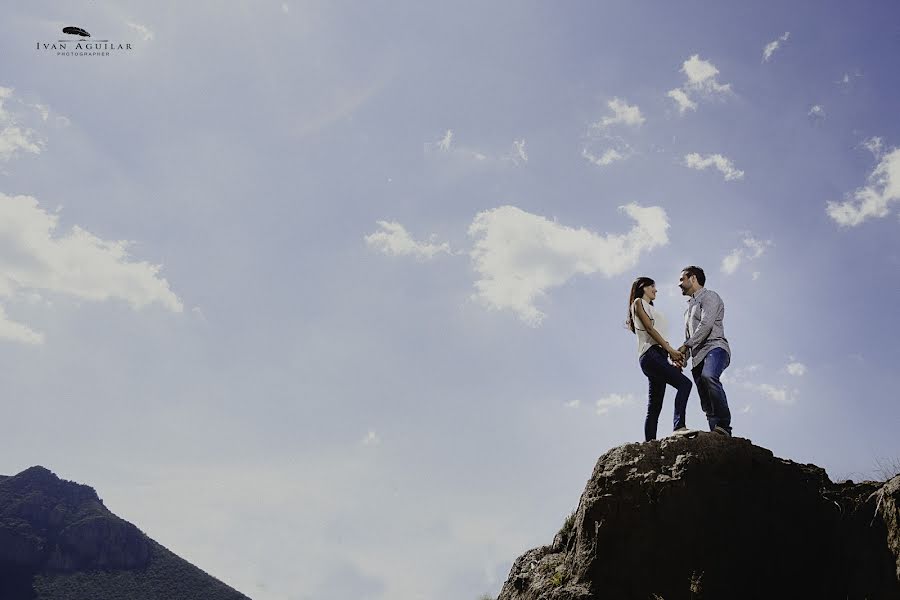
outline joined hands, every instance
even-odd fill
[[[675,350],[670,347],[667,350],[672,364],[682,371],[685,365],[688,352],[688,348],[685,344],[676,350]]]

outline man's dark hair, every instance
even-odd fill
[[[688,277],[695,276],[700,286],[704,286],[706,279],[705,274],[702,268],[695,266],[687,266],[681,271],[687,273]]]

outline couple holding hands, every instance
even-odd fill
[[[686,427],[686,406],[693,383],[681,372],[689,356],[691,360],[691,371],[700,399],[701,407],[707,417],[710,431],[725,436],[731,437],[731,415],[720,377],[730,362],[730,349],[723,330],[724,303],[717,293],[704,287],[706,279],[703,269],[690,265],[682,270],[678,284],[683,294],[689,297],[685,315],[685,342],[675,350],[660,332],[665,330],[662,315],[653,308],[657,293],[655,281],[647,277],[639,277],[632,283],[629,300],[629,313],[626,325],[637,337],[640,368],[649,380],[649,391],[647,415],[645,421],[645,441],[656,439],[658,421],[667,384],[677,389],[674,412],[674,435],[696,434]]]

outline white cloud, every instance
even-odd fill
[[[890,214],[889,206],[900,199],[900,148],[896,148],[882,156],[880,162],[868,177],[869,184],[854,191],[849,199],[843,202],[827,201],[826,214],[842,227],[856,226],[871,218],[881,218]]]
[[[625,405],[632,404],[635,400],[633,395],[631,394],[622,395],[613,393],[603,397],[596,401],[596,411],[598,415],[604,415],[612,408],[620,407]]]
[[[817,104],[810,107],[807,115],[811,120],[816,121],[820,121],[825,119],[826,115],[825,111],[823,106]]]
[[[565,406],[569,408],[579,408],[580,406],[580,401],[579,399],[575,399],[573,400],[565,403]]]
[[[607,128],[614,125],[621,124],[638,127],[644,123],[645,119],[642,115],[638,106],[634,105],[630,105],[625,101],[618,98],[614,98],[608,102],[608,106],[612,111],[612,115],[603,117],[600,122],[594,124],[593,126],[597,128]]]
[[[7,316],[4,308],[0,305],[0,339],[5,339],[35,345],[44,343],[44,335],[33,330],[26,325],[9,320]]]
[[[790,32],[785,32],[784,34],[775,40],[767,44],[763,49],[763,57],[762,62],[768,62],[771,58],[774,53],[780,46],[782,42],[786,42],[789,38]]]
[[[528,157],[525,148],[525,140],[513,140],[513,148],[510,154],[503,157],[504,160],[508,160],[517,165],[521,162],[528,162]]]
[[[127,26],[133,29],[139,33],[142,37],[144,41],[153,40],[155,37],[154,32],[147,27],[143,25],[136,23],[130,22],[126,22]]]
[[[674,89],[667,92],[667,96],[675,100],[678,106],[680,115],[689,110],[696,110],[698,106],[696,102],[692,101],[685,91],[679,88],[678,89]]]
[[[362,437],[361,443],[364,445],[378,445],[381,443],[381,439],[377,432],[373,430],[369,430],[363,438]]]
[[[30,106],[40,113],[42,120],[46,122],[48,120],[50,112],[48,106],[38,103],[34,104]]]
[[[364,237],[369,246],[389,255],[396,256],[413,256],[417,260],[422,261],[429,260],[442,253],[452,254],[448,243],[435,244],[430,242],[419,242],[413,239],[404,226],[399,223],[379,220],[377,223],[383,231],[378,231]]]
[[[16,156],[19,151],[27,152],[35,154],[40,154],[42,147],[40,141],[35,139],[34,131],[13,126],[7,126],[0,130],[0,161],[7,161]]]
[[[608,166],[614,162],[623,160],[628,157],[618,150],[613,148],[607,149],[599,156],[595,155],[586,148],[582,152],[583,157],[590,162],[598,166]]]
[[[287,2],[283,2],[281,6],[283,14],[287,14],[290,12],[290,8]]]
[[[5,110],[4,105],[4,101],[12,97],[14,91],[13,88],[7,88],[0,85],[0,123],[10,120],[10,114]]]
[[[525,151],[525,139],[518,141],[514,141],[513,143],[516,153],[520,159],[524,162],[528,161],[527,155]]]
[[[452,142],[453,136],[453,131],[450,129],[448,129],[445,134],[443,138],[438,142],[438,148],[442,151],[446,152],[450,150]]]
[[[739,248],[733,251],[722,260],[722,271],[728,274],[733,274],[741,263],[743,250]]]
[[[873,136],[863,142],[863,146],[872,153],[875,158],[877,159],[881,157],[883,152],[883,139],[877,136]]]
[[[182,303],[171,290],[167,281],[159,276],[161,266],[143,262],[133,262],[127,251],[129,241],[105,241],[76,225],[67,236],[55,236],[59,217],[40,208],[36,199],[28,196],[9,196],[0,192],[0,274],[0,296],[10,298],[25,294],[44,291],[74,296],[83,300],[99,301],[117,298],[125,301],[137,310],[155,302],[174,312],[182,312]],[[1,330],[6,338],[37,343],[43,338],[25,326],[19,327],[6,321]]]
[[[766,249],[774,245],[774,243],[770,240],[759,240],[747,235],[743,240],[745,247],[749,249],[751,252],[747,259],[755,259],[759,257],[764,253]]]
[[[789,363],[786,367],[786,371],[791,375],[796,376],[802,376],[807,372],[807,367],[803,364],[799,362],[794,361]]]
[[[710,62],[702,59],[696,54],[684,61],[680,72],[686,76],[686,82],[679,88],[668,91],[666,95],[676,101],[681,115],[688,110],[695,110],[697,105],[692,97],[708,98],[731,94],[731,84],[722,84],[716,79],[720,71]]]
[[[732,161],[721,154],[714,154],[703,156],[698,153],[690,153],[684,157],[684,163],[687,167],[698,170],[703,170],[713,166],[722,173],[726,181],[741,180],[744,176],[744,171],[736,169]]]
[[[22,151],[38,155],[42,150],[43,142],[32,129],[20,125],[19,118],[8,110],[5,105],[7,100],[13,100],[13,88],[0,87],[0,161],[9,161]],[[40,113],[45,121],[46,108],[39,105],[27,105]]]
[[[744,261],[754,260],[763,255],[766,249],[775,244],[770,240],[758,240],[747,233],[742,240],[743,246],[735,249],[723,258],[721,269],[727,274],[733,274]],[[753,274],[755,280],[758,276],[758,272]]]
[[[206,316],[202,310],[199,306],[196,306],[191,309],[191,313],[195,315],[199,320],[205,323],[207,322]]]
[[[693,55],[683,63],[681,71],[686,75],[688,80],[686,86],[699,91],[710,93],[727,93],[731,91],[730,84],[720,84],[715,78],[720,72],[711,62],[700,59],[698,55]]]
[[[759,271],[754,271],[752,274],[752,280],[754,281],[758,280],[761,274]]]
[[[746,381],[748,375],[758,372],[762,367],[758,364],[751,364],[744,367],[739,367],[731,368],[722,373],[720,378],[723,383],[740,383]]]
[[[477,149],[458,145],[456,141],[456,135],[452,129],[448,129],[440,140],[433,142],[428,142],[423,145],[426,154],[437,152],[448,157],[465,162],[471,162],[495,165],[509,163],[517,166],[528,161],[528,157],[525,148],[525,140],[513,140],[512,149],[508,153],[494,152],[487,154]]]
[[[660,207],[642,207],[634,203],[620,208],[637,223],[628,233],[599,235],[583,228],[574,229],[509,205],[478,213],[467,231],[476,240],[470,254],[479,277],[475,284],[477,292],[473,297],[492,309],[513,311],[530,326],[538,326],[545,315],[533,303],[550,289],[560,286],[576,275],[590,275],[598,272],[610,278],[632,268],[643,253],[668,243],[667,230],[669,226],[665,211]]]
[[[785,386],[780,387],[765,383],[751,383],[747,382],[743,384],[746,388],[763,394],[770,399],[781,404],[790,405],[795,403],[798,395],[796,390],[790,391]]]
[[[840,79],[835,82],[844,87],[848,88],[852,82],[854,78],[862,77],[862,73],[857,68],[852,75],[849,73],[845,72]]]

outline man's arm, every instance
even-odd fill
[[[692,336],[686,341],[684,345],[692,349],[703,343],[707,338],[712,329],[714,323],[724,309],[724,304],[719,296],[714,292],[707,291],[704,295],[703,302],[701,306],[701,318],[700,323]]]

